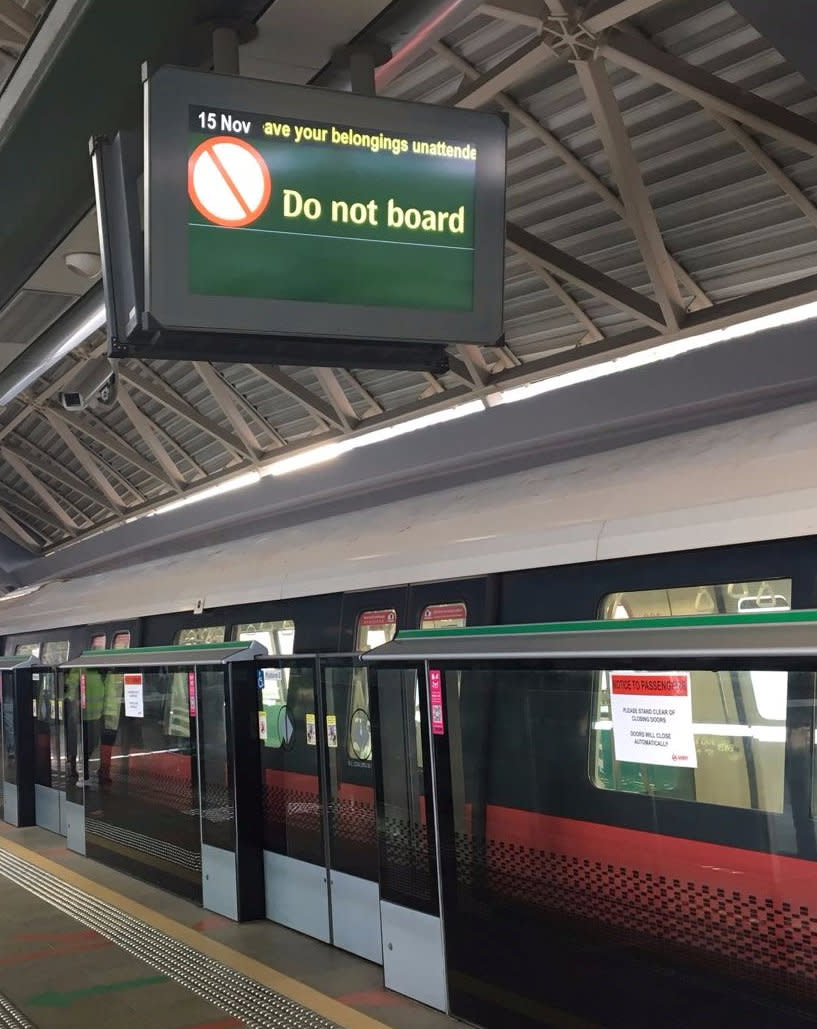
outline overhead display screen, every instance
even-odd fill
[[[506,124],[495,115],[165,68],[146,84],[147,253],[146,258],[146,309],[153,322],[163,328],[372,340],[495,343],[502,335]]]

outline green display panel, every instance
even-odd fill
[[[294,120],[285,117],[191,107],[188,172],[189,218],[189,289],[194,293],[336,303],[468,311],[472,310],[474,283],[474,201],[477,149],[471,142],[416,138],[355,130],[349,126]]]
[[[411,343],[496,343],[502,336],[506,123],[497,115],[163,67],[146,81],[146,260],[144,329]]]

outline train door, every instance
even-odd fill
[[[385,986],[445,1011],[447,1003],[436,870],[437,866],[426,701],[420,690],[421,677],[416,669],[378,670],[374,707],[376,711],[374,735],[378,749],[379,901],[383,945]],[[469,608],[478,622],[488,615],[486,579],[454,584],[412,587],[409,604],[413,628],[432,629],[464,628],[469,622]]]
[[[356,654],[316,658],[297,657],[261,660],[258,675],[266,906],[268,918],[378,963],[382,963],[378,881],[378,866],[368,682],[361,678]],[[385,631],[393,633],[393,621],[384,621]],[[380,614],[394,620],[394,608]],[[366,620],[363,633],[374,623]]]
[[[334,945],[377,963],[383,962],[379,902],[377,842],[373,769],[373,742],[368,675],[356,656],[323,658],[320,662],[321,698],[324,714],[322,729],[326,747],[328,856],[333,936]],[[361,613],[356,636],[356,650],[365,651],[392,638],[396,629],[397,610],[389,608]]]
[[[4,821],[16,826],[30,826],[34,823],[33,747],[34,739],[31,695],[31,663],[37,660],[30,651],[26,654],[7,659],[2,666],[2,691],[0,695],[2,702],[2,789],[2,816]]]
[[[259,739],[261,758],[265,896],[267,918],[329,943],[331,938],[326,850],[326,830],[323,749],[319,746],[317,728],[321,720],[318,705],[318,669],[315,657],[275,658],[258,662]]]
[[[346,596],[340,641],[351,653],[316,658],[294,657],[260,662],[259,675],[265,851],[267,917],[378,963],[382,963],[378,883],[378,869],[368,672],[360,666],[355,652],[368,650],[392,638],[405,611],[405,589],[401,589]]]
[[[371,669],[379,864],[379,897],[384,959],[384,980],[386,987],[443,1011],[447,1009],[444,951],[439,899],[436,822],[433,794],[433,771],[430,753],[427,697],[419,685],[423,681],[419,667],[380,667]]]

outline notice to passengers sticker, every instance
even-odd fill
[[[615,754],[617,760],[647,764],[695,768],[697,764],[692,717],[690,674],[683,672],[612,672],[610,676],[611,701]]]
[[[144,718],[143,682],[143,673],[125,673],[123,677],[124,696],[125,716],[132,718]]]

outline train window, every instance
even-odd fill
[[[57,665],[68,659],[69,651],[69,641],[65,641],[50,641],[45,644],[42,651],[42,660],[44,665]]]
[[[364,652],[391,641],[395,634],[397,627],[397,615],[395,609],[387,609],[363,612],[358,619],[355,641],[355,649],[360,652]]]
[[[788,686],[788,672],[740,670],[681,673],[690,697],[691,738],[694,742],[695,766],[686,767],[616,760],[614,732],[615,705],[610,673],[600,673],[596,684],[591,749],[591,779],[602,788],[776,812],[782,811]],[[601,618],[619,619],[708,614],[736,614],[767,610],[789,610],[791,605],[791,579],[747,582],[622,592],[607,595],[601,603]]]
[[[349,722],[347,734],[347,753],[351,759],[366,762],[371,761],[372,751],[368,678],[367,668],[355,668],[352,675],[351,701],[349,707]],[[389,641],[394,637],[397,627],[397,614],[395,608],[362,612],[358,619],[355,637],[355,647],[358,652],[368,651]]]
[[[603,598],[599,614],[602,619],[650,618],[654,617],[749,613],[767,610],[789,610],[791,605],[791,578],[759,581],[620,592],[610,594]]]
[[[15,649],[15,655],[18,656],[25,657],[32,656],[39,659],[40,651],[40,645],[38,641],[33,643],[22,643],[17,645]]]
[[[247,623],[235,626],[233,632],[233,639],[246,642],[256,641],[262,644],[271,656],[286,656],[294,653],[295,626],[294,620],[287,620]]]
[[[106,649],[107,643],[107,636],[104,634],[99,634],[92,636],[89,650],[102,650]]]
[[[113,643],[113,649],[117,650],[120,649],[126,649],[130,647],[131,643],[131,632],[126,630],[117,632],[114,636]]]
[[[421,612],[420,629],[427,630],[457,628],[464,628],[467,623],[467,609],[464,603],[448,604],[429,605]]]
[[[178,631],[175,641],[176,645],[204,645],[224,642],[226,627],[222,626],[203,626],[192,628],[185,628]]]

